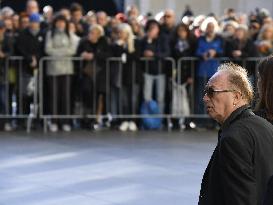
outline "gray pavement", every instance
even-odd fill
[[[164,205],[197,205],[198,197],[202,175],[215,145],[217,137],[217,132],[148,132],[126,133],[105,131],[100,132],[76,131],[78,132],[51,134],[36,133],[26,134],[25,132],[9,133],[0,132],[0,205]]]

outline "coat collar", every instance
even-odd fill
[[[223,130],[227,128],[228,126],[229,128],[229,125],[241,115],[244,111],[249,110],[250,113],[250,106],[246,105],[245,105],[243,106],[242,106],[237,109],[231,113],[231,114],[225,121],[221,127],[221,130]]]

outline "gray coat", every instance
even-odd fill
[[[71,33],[69,38],[65,32],[56,32],[54,36],[52,37],[51,31],[49,31],[46,36],[45,51],[47,55],[57,58],[68,57],[72,57],[76,52],[77,47],[78,45],[79,39],[76,35]],[[58,60],[52,60],[48,61],[47,71],[47,75],[51,76],[66,75],[70,75],[74,74],[73,64],[72,60],[62,60],[56,59]]]

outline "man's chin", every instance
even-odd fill
[[[214,114],[213,116],[214,113],[212,109],[207,109],[206,111],[208,115],[212,118],[214,118]]]

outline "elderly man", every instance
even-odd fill
[[[255,115],[248,107],[252,100],[253,96],[253,92],[250,84],[248,80],[246,70],[237,65],[228,63],[220,66],[215,74],[209,80],[205,89],[204,101],[208,114],[220,124],[221,128],[218,134],[218,142],[203,177],[199,199],[199,205],[258,205],[262,203],[268,181],[273,172],[273,128],[271,124],[265,120]]]

